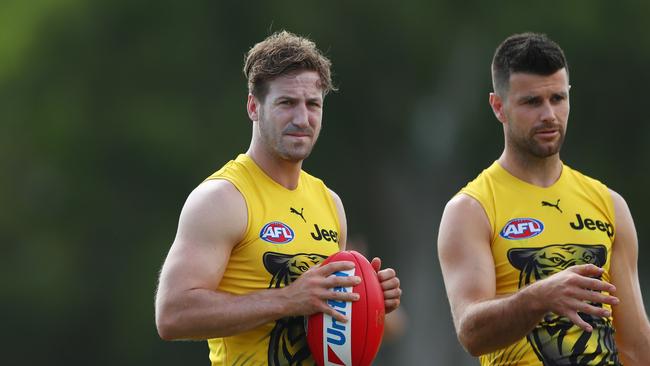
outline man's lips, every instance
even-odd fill
[[[293,132],[289,132],[291,133],[285,133],[285,135],[292,137],[300,138],[304,137],[307,138],[311,137],[311,134],[307,133]]]
[[[535,135],[538,136],[545,138],[549,138],[554,137],[559,134],[559,129],[555,128],[551,128],[549,129],[540,129],[534,132]]]

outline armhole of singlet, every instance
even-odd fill
[[[495,218],[492,218],[488,213],[484,203],[479,197],[479,195],[474,192],[470,190],[461,190],[457,194],[464,194],[478,202],[487,218],[491,232],[490,235],[490,247],[494,242],[497,236],[495,225]]]
[[[232,251],[237,250],[245,246],[246,242],[247,243],[253,242],[249,238],[251,228],[251,224],[252,220],[251,217],[252,211],[250,207],[248,198],[239,185],[232,179],[228,177],[222,176],[212,177],[205,180],[223,180],[227,181],[234,186],[241,195],[244,200],[246,207],[247,215],[246,220],[247,220],[246,224],[243,238],[233,247]]]

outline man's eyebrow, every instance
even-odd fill
[[[285,94],[283,94],[278,96],[273,100],[276,101],[282,101],[286,100],[293,101],[297,99],[298,98]]]
[[[536,95],[525,95],[518,98],[519,103],[520,102],[528,102],[536,100],[540,98],[540,96]]]

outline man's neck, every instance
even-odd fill
[[[559,178],[562,172],[562,163],[559,157],[559,153],[545,158],[540,158],[513,153],[505,150],[498,160],[498,163],[511,174],[523,181],[541,187],[548,187],[554,184]]]
[[[251,157],[256,164],[273,180],[289,190],[295,190],[298,186],[302,162],[303,161],[293,162],[277,158],[257,149],[249,148],[246,154]]]

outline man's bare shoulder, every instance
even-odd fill
[[[475,198],[465,193],[459,193],[450,199],[447,203],[445,207],[445,211],[457,212],[462,213],[474,212],[479,213],[484,213],[483,207],[479,201]]]
[[[482,205],[476,198],[464,193],[459,193],[452,198],[446,205],[444,210],[439,232],[439,244],[451,243],[460,240],[465,240],[468,236],[472,236],[488,240],[492,235],[492,228],[488,217]],[[466,224],[473,223],[470,225]]]
[[[616,208],[617,207],[627,207],[627,203],[625,200],[622,195],[610,188],[608,188],[609,191],[613,202]]]
[[[214,179],[203,182],[192,191],[188,197],[183,208],[179,224],[179,235],[193,237],[198,236],[211,238],[225,236],[229,242],[235,241],[243,236],[246,228],[248,217],[246,202],[241,192],[229,181],[221,179]]]
[[[342,206],[342,201],[339,195],[331,189],[329,188],[327,188],[333,200],[337,206]]]
[[[344,207],[341,199],[338,194],[333,191],[334,190],[327,188],[331,196],[336,208],[338,216],[340,227],[339,247],[343,250],[345,249],[347,240],[347,221]]]
[[[210,179],[205,181],[200,184],[193,190],[192,194],[196,194],[200,195],[205,198],[236,198],[236,196],[243,197],[235,185],[231,181],[224,179]]]
[[[224,179],[211,179],[203,182],[196,187],[189,195],[184,208],[195,208],[203,210],[208,210],[215,209],[222,210],[232,208],[243,205],[245,207],[246,203],[243,195],[232,182]]]

